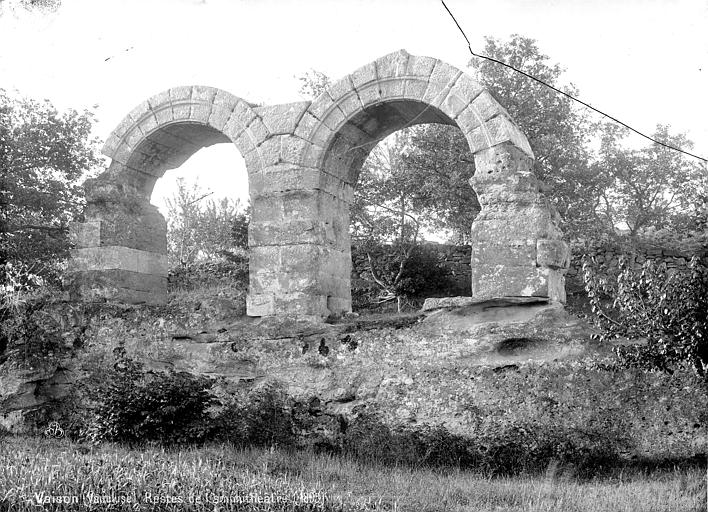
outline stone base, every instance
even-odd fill
[[[138,304],[161,305],[167,303],[167,278],[162,276],[117,269],[115,270],[98,270],[82,271],[70,273],[64,284],[64,286],[72,300],[87,302],[116,302],[130,304]]]

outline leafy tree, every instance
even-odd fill
[[[586,144],[596,130],[584,112],[567,97],[506,67],[484,59],[471,61],[471,66],[477,71],[479,80],[506,109],[527,137],[536,157],[534,172],[546,186],[544,191],[555,205],[565,222],[565,229],[571,237],[596,232],[597,224],[595,209],[605,182],[599,169],[589,167],[590,155]],[[572,85],[561,85],[561,79],[564,69],[558,64],[551,63],[549,57],[541,52],[534,40],[515,34],[506,42],[487,37],[484,54],[507,63],[565,92],[577,96],[579,91]]]
[[[708,274],[708,267],[697,257],[692,258],[687,268],[668,269],[665,263],[657,264],[649,259],[641,266],[633,266],[627,257],[623,255],[617,269],[604,268],[593,261],[586,259],[583,265],[584,277],[595,323],[601,329],[600,340],[605,341],[620,337],[632,340],[644,339],[647,343],[616,347],[617,354],[626,366],[642,367],[670,372],[677,364],[686,363],[692,366],[698,374],[708,378]]]
[[[600,158],[596,165],[609,180],[607,188],[603,191],[599,210],[609,226],[626,226],[632,239],[647,229],[659,230],[669,227],[685,231],[701,214],[699,207],[708,195],[708,176],[698,163],[680,153],[656,144],[637,150],[627,149],[619,143],[629,134],[627,129],[614,125],[604,125],[603,130]],[[693,145],[683,134],[671,135],[668,126],[658,125],[653,138],[677,147],[691,149]]]
[[[298,78],[301,83],[299,91],[302,96],[307,98],[314,99],[327,89],[326,88],[333,82],[325,73],[317,70],[311,69],[303,75]]]
[[[98,167],[97,139],[91,137],[93,118],[91,112],[70,110],[60,113],[47,101],[40,102],[24,98],[13,98],[0,89],[0,167],[2,174],[0,181],[0,259],[3,264],[3,282],[12,273],[17,284],[28,284],[57,279],[61,262],[69,253],[68,222],[80,219],[84,205],[82,181]]]
[[[167,200],[168,214],[168,259],[171,266],[181,266],[186,267],[198,261],[217,259],[226,252],[243,251],[247,246],[247,236],[248,216],[247,212],[242,212],[238,200],[223,198],[219,201],[210,200],[205,203],[200,202],[211,194],[203,192],[197,182],[189,189],[183,179],[179,179],[177,192]]]

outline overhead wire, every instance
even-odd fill
[[[463,36],[467,43],[468,49],[472,56],[493,62],[508,68],[551,89],[588,108],[606,117],[630,130],[635,133],[663,147],[679,152],[708,163],[708,159],[676,147],[653,138],[614,117],[571,95],[551,85],[540,79],[498,59],[477,53],[473,50],[469,39],[457,20],[447,5],[444,0],[440,0],[443,6],[450,16]]]

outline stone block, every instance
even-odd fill
[[[536,267],[537,251],[535,240],[501,240],[497,237],[490,237],[491,241],[479,241],[473,237],[471,245],[471,260],[472,266],[491,263],[512,266],[523,266]]]
[[[70,273],[66,286],[71,297],[77,300],[89,301],[104,300],[128,303],[165,304],[167,296],[167,277],[145,274],[119,269],[110,270],[98,270]]]
[[[176,121],[180,120],[185,121],[189,121],[191,113],[191,101],[187,100],[178,100],[172,102],[172,115],[174,120]]]
[[[256,145],[257,146],[264,142],[268,138],[272,135],[267,128],[264,122],[259,117],[255,117],[248,126],[247,129],[249,133],[253,138]]]
[[[248,316],[271,316],[276,314],[275,303],[275,297],[271,294],[257,294],[249,293],[247,296],[247,300],[246,304]]]
[[[297,102],[285,104],[264,106],[253,109],[260,116],[271,135],[282,135],[294,133],[296,126],[309,106],[311,102]]]
[[[483,121],[479,117],[477,112],[470,103],[461,111],[455,120],[463,133],[471,133],[480,127]]]
[[[342,121],[349,119],[361,111],[363,108],[362,102],[359,98],[357,91],[353,91],[352,93],[347,95],[340,100],[337,105],[343,115]],[[328,126],[334,130],[338,129],[340,125],[334,126],[326,120],[322,120],[327,122]]]
[[[249,263],[252,269],[256,271],[260,269],[270,269],[268,268],[276,269],[280,268],[281,262],[281,252],[279,246],[265,246],[261,247],[255,247],[249,248]]]
[[[542,269],[531,266],[525,266],[515,267],[502,264],[481,264],[472,266],[471,273],[472,293],[475,298],[491,298],[507,296],[532,296],[549,297],[549,275],[550,269]]]
[[[395,78],[391,79],[383,79],[379,81],[379,89],[381,98],[389,99],[402,98],[404,97],[406,81],[400,78]]]
[[[270,138],[258,146],[257,150],[261,157],[261,161],[264,168],[278,164],[281,160],[281,136],[276,136]]]
[[[264,222],[280,222],[284,217],[284,211],[282,195],[278,194],[268,195],[260,195],[256,193],[254,188],[251,188],[251,198],[253,210],[251,221],[249,225],[249,231],[254,230]],[[261,180],[261,173],[257,173],[252,181],[251,187],[257,186]]]
[[[325,318],[330,315],[327,306],[327,295],[317,295],[294,293],[290,294],[284,294],[276,296],[274,308],[279,314],[284,316]]]
[[[207,86],[193,85],[191,93],[191,99],[208,104],[213,104],[218,90],[212,87]]]
[[[354,85],[350,75],[348,75],[337,81],[331,85],[326,89],[326,94],[329,96],[333,103],[338,103],[339,100],[345,96],[348,95],[354,91]]]
[[[361,86],[370,82],[373,82],[377,80],[376,66],[375,62],[371,62],[359,68],[353,72],[350,76],[353,86],[358,89]]]
[[[430,57],[410,55],[407,64],[407,75],[417,76],[426,79],[430,76],[438,60]]]
[[[404,80],[404,97],[410,99],[421,101],[426,91],[428,86],[428,82],[423,79],[416,79],[408,78]]]
[[[154,105],[152,108],[153,113],[159,126],[162,126],[172,122],[174,120],[171,103],[160,103],[162,104]]]
[[[477,112],[479,117],[482,121],[486,121],[499,114],[503,114],[505,117],[510,118],[508,113],[496,100],[488,90],[481,90],[472,102],[472,106]]]
[[[516,125],[505,114],[500,114],[488,120],[485,124],[493,145],[500,144],[506,142],[510,142],[515,146],[520,149],[530,157],[534,158],[533,153],[526,137]]]
[[[310,168],[306,168],[287,163],[281,163],[263,169],[262,171],[251,176],[249,180],[251,199],[253,202],[255,196],[272,195],[278,193],[296,190],[312,190],[317,189],[320,185],[320,171]],[[254,209],[258,207],[254,203]]]
[[[171,101],[190,99],[192,92],[192,86],[178,86],[180,87],[169,88],[169,96]]]
[[[511,144],[501,144],[481,151],[475,152],[475,165],[476,169],[474,178],[476,184],[480,184],[484,179],[498,179],[498,175],[503,175],[505,176],[517,174],[532,174],[532,168],[533,160],[519,148]]]
[[[550,212],[541,206],[529,206],[519,208],[515,210],[511,209],[504,215],[492,218],[475,219],[472,225],[472,239],[477,241],[512,240],[527,239],[531,240],[553,238],[557,229],[551,219]]]
[[[326,222],[307,219],[302,220],[298,219],[286,219],[281,222],[261,222],[254,225],[253,229],[249,229],[249,245],[258,246],[293,244],[319,244],[326,240]]]
[[[409,57],[409,55],[406,51],[402,49],[384,56],[376,60],[376,65],[377,75],[379,79],[384,78],[405,76]]]
[[[311,135],[315,130],[322,122],[321,120],[308,111],[304,113],[297,126],[293,133],[297,136],[304,139],[311,141]]]
[[[331,314],[336,315],[340,315],[351,312],[352,308],[351,301],[351,297],[341,297],[327,296],[327,308]]]
[[[71,244],[78,248],[83,248],[96,247],[100,245],[101,220],[92,220],[83,223],[77,222],[71,222],[69,225],[69,239]]]
[[[568,269],[570,262],[570,251],[568,245],[564,241],[560,240],[539,239],[537,242],[537,265],[543,267],[548,267],[555,270]]]
[[[375,104],[381,101],[381,95],[379,89],[379,83],[380,82],[376,81],[357,87],[357,93],[361,102],[361,104],[365,107]]]
[[[190,120],[193,122],[201,122],[207,125],[211,113],[212,107],[211,103],[195,102],[191,104],[190,111]]]

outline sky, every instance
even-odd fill
[[[299,76],[314,68],[336,79],[379,57],[402,48],[413,54],[436,57],[464,70],[471,58],[465,42],[439,0],[63,0],[56,11],[27,11],[17,7],[19,0],[0,0],[0,88],[36,99],[50,99],[58,108],[91,109],[96,115],[95,135],[104,141],[130,110],[153,94],[178,85],[206,85],[222,88],[250,102],[269,104],[301,101]],[[503,40],[516,33],[536,39],[541,50],[567,69],[561,80],[576,85],[580,98],[644,132],[652,133],[657,123],[670,124],[674,132],[684,132],[695,144],[694,153],[708,156],[708,0],[446,0],[476,50],[483,50],[485,35]],[[247,202],[247,178],[242,158],[231,144],[221,144],[200,151],[180,168],[168,172],[157,184],[151,200],[164,211],[164,199],[174,193],[178,176],[213,193],[213,198],[230,197]],[[636,135],[627,141],[638,148],[645,143]]]

